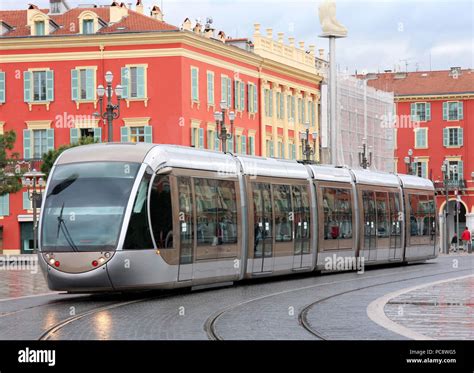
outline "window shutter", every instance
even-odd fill
[[[47,70],[46,73],[46,100],[49,101],[54,101],[54,71],[50,70]]]
[[[425,108],[425,119],[426,121],[430,121],[431,119],[431,103],[426,103]]]
[[[213,135],[215,136],[214,139],[214,150],[219,151],[219,141],[221,140],[219,140],[217,132]]]
[[[294,144],[292,144],[292,155],[293,159],[296,159],[296,145]]]
[[[4,103],[6,99],[6,94],[5,96],[6,91],[5,76],[5,72],[0,72],[0,103]]]
[[[246,136],[242,135],[241,138],[241,153],[243,154],[247,154],[247,143],[246,139],[247,140]]]
[[[272,117],[273,113],[273,90],[270,90],[269,93],[269,116]]]
[[[95,70],[93,69],[87,69],[86,72],[86,96],[87,100],[93,100],[94,98],[94,89],[95,91],[94,82],[94,78]]]
[[[23,132],[23,158],[26,159],[30,159],[31,157],[31,145],[32,131],[27,129],[24,129]]]
[[[291,96],[288,95],[287,98],[287,117],[289,121],[291,118]]]
[[[273,141],[270,141],[270,157],[274,157],[274,145]]]
[[[121,134],[121,142],[129,142],[129,127],[125,126],[122,126],[120,130]]]
[[[71,144],[75,144],[78,143],[79,139],[79,129],[77,128],[70,128],[70,142]]]
[[[253,112],[256,113],[258,112],[258,95],[257,86],[255,85],[253,85]]]
[[[249,137],[249,153],[250,155],[254,155],[255,154],[254,141],[254,137]]]
[[[239,83],[238,81],[234,81],[234,109],[236,110],[240,109],[239,100]]]
[[[427,164],[428,166],[427,162],[421,162],[421,175],[423,178],[427,178]]]
[[[32,98],[32,92],[31,88],[32,84],[32,73],[28,71],[25,71],[23,75],[24,79],[24,102],[30,102]]]
[[[416,114],[416,105],[415,103],[411,103],[410,108],[411,106],[411,120],[413,121],[417,121]]]
[[[23,195],[23,210],[31,210],[32,206],[31,207],[31,202],[29,198],[29,193],[27,192],[23,192],[22,197]]]
[[[463,128],[458,128],[457,135],[458,133],[458,146],[463,146]]]
[[[9,209],[9,194],[4,194],[6,195],[0,196],[0,216],[7,216],[10,214]]]
[[[152,126],[148,125],[146,126],[144,126],[144,135],[145,143],[151,143],[153,142],[152,135],[152,130],[153,130]]]
[[[253,112],[252,103],[253,98],[253,94],[250,83],[248,83],[247,86],[247,102],[248,112]]]
[[[448,120],[448,104],[447,102],[443,102],[443,120]]]
[[[79,96],[79,92],[78,75],[79,71],[76,69],[72,69],[71,72],[71,99],[75,101],[76,100],[78,100]]]
[[[458,102],[458,120],[463,120],[463,102]]]
[[[283,92],[280,96],[280,118],[283,119],[284,117],[284,96]]]
[[[245,84],[246,83],[242,82],[240,84],[240,106],[242,111],[246,110],[245,109]]]
[[[292,108],[291,106],[292,116],[292,117],[295,122],[295,111],[296,101],[294,96],[292,96]]]
[[[121,70],[121,78],[122,94],[122,98],[128,98],[129,94],[129,68],[127,67],[122,67]]]
[[[221,101],[226,101],[227,103],[227,79],[225,77],[221,77]]]
[[[227,107],[230,108],[232,107],[232,96],[231,83],[232,83],[230,78],[227,78]]]
[[[214,92],[213,85],[214,87],[213,77],[212,73],[208,72],[207,75],[207,96],[208,104],[214,104]]]
[[[54,150],[54,129],[47,129],[47,145],[48,151],[53,150]]]
[[[458,161],[458,180],[463,180],[464,178],[463,161]]]
[[[449,130],[448,128],[444,128],[443,131],[443,146],[445,146],[445,147],[449,146]]]
[[[198,147],[200,148],[204,148],[204,130],[203,128],[199,128],[199,142]]]
[[[140,98],[145,98],[145,67],[141,66],[136,67],[137,75],[137,97]]]
[[[98,127],[95,127],[94,130],[94,141],[99,142],[99,143],[102,142],[102,128]]]

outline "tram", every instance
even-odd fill
[[[205,286],[267,276],[278,276],[297,272],[332,271],[326,264],[334,258],[356,258],[366,265],[423,261],[437,257],[438,251],[436,213],[433,183],[420,177],[330,166],[301,164],[295,161],[218,152],[171,145],[110,143],[74,147],[62,153],[53,166],[43,198],[39,227],[39,259],[50,289],[74,292],[116,291]]]

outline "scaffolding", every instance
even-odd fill
[[[354,168],[361,168],[359,161],[359,154],[362,150],[362,146],[365,142],[368,148],[372,153],[372,162],[370,169],[388,172],[394,172],[394,127],[393,123],[394,115],[394,97],[393,93],[381,91],[367,85],[367,81],[345,74],[338,74],[336,114],[338,126],[337,131],[337,165],[344,165]],[[327,125],[322,125],[322,136],[329,136]],[[364,102],[366,102],[367,114],[365,118]]]

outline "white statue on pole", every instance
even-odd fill
[[[347,37],[347,29],[341,24],[337,21],[336,16],[336,3],[332,0],[324,0],[319,7],[319,17],[322,30],[323,34],[322,36],[326,36]]]

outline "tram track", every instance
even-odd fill
[[[242,306],[269,298],[300,291],[308,290],[313,288],[350,282],[354,282],[353,278],[350,279],[323,283],[305,286],[264,295],[234,304],[222,309],[208,317],[204,324],[204,330],[209,340],[225,340],[217,331],[217,323],[225,314]],[[310,326],[310,324],[307,319],[307,315],[310,309],[319,303],[350,293],[379,286],[388,285],[393,283],[402,282],[447,274],[451,274],[468,271],[472,271],[472,269],[461,269],[434,273],[389,281],[360,287],[353,289],[342,291],[320,299],[305,306],[298,314],[298,322],[301,327],[314,336],[321,340],[327,340],[322,334]],[[391,273],[365,277],[357,280],[360,281],[369,279],[385,277],[397,275],[396,273]],[[405,274],[414,272],[419,273],[419,270],[406,271]]]

